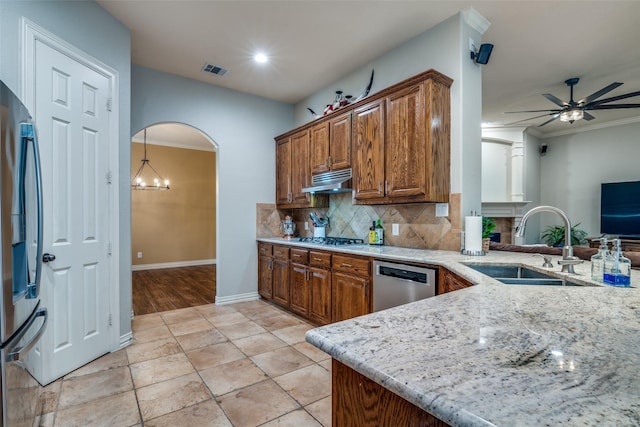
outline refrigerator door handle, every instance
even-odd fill
[[[8,362],[20,362],[22,357],[33,347],[40,338],[44,332],[46,327],[48,317],[47,308],[39,308],[34,314],[24,327],[19,331],[11,341],[17,343],[19,343],[24,336],[38,317],[44,317],[43,323],[36,334],[30,339],[28,343],[21,347],[13,347],[10,343],[7,349],[7,355],[5,361]]]
[[[28,283],[27,288],[27,293],[26,298],[37,298],[39,294],[39,290],[41,277],[43,256],[43,202],[42,191],[41,168],[38,145],[33,124],[29,123],[23,123],[21,131],[27,142],[31,142],[33,153],[35,176],[37,226],[36,235],[37,240],[36,247],[36,263],[33,283]]]

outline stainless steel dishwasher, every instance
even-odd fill
[[[436,284],[437,270],[431,268],[374,260],[374,267],[373,290],[373,305],[374,311],[378,311],[426,298],[435,296],[436,292]]]

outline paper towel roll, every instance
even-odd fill
[[[465,252],[478,252],[482,251],[482,216],[465,216]]]

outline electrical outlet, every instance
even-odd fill
[[[137,252],[137,257],[138,259],[142,259],[143,257],[143,253],[141,252]]]
[[[436,203],[436,214],[435,212],[436,217],[447,217],[449,214],[448,203]]]
[[[309,230],[309,225],[308,221],[305,221],[304,224],[304,228],[305,230]]]
[[[470,51],[475,53],[476,51],[475,45],[475,41],[471,38],[469,38],[469,47]]]
[[[395,223],[393,224],[392,225],[392,235],[394,236],[398,236],[399,234],[399,224]]]

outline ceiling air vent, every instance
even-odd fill
[[[229,70],[217,65],[210,64],[206,63],[202,69],[202,71],[211,74],[220,76],[224,76]]]

